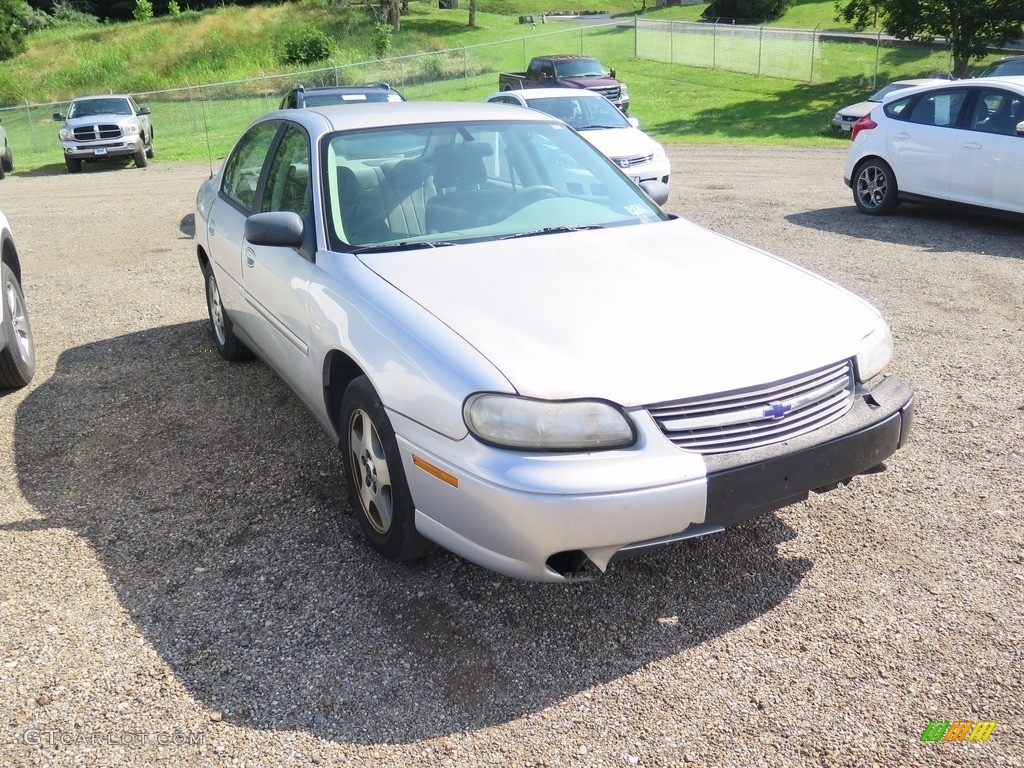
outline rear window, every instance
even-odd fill
[[[997,62],[989,66],[980,73],[979,77],[1007,76],[1016,75],[1024,75],[1024,58],[1020,58]]]

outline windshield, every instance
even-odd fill
[[[399,101],[403,100],[398,94],[384,91],[374,92],[342,93],[314,94],[306,94],[302,102],[305,107],[313,107],[340,104]]]
[[[605,77],[606,73],[597,60],[591,59],[572,59],[574,60],[559,61],[555,63],[556,74],[558,78],[588,77]]]
[[[325,210],[332,250],[350,250],[441,246],[461,241],[495,239],[571,229],[635,225],[669,218],[637,187],[584,139],[558,122],[490,121],[475,123],[421,125],[339,132],[324,138],[322,146],[323,175],[326,180]]]
[[[622,112],[602,96],[585,94],[575,97],[530,97],[528,103],[530,107],[554,116],[578,130],[606,128],[630,128],[630,124]]]
[[[134,114],[127,99],[119,98],[99,98],[74,101],[69,108],[67,116],[69,119],[104,115],[129,115]]]
[[[881,103],[886,95],[905,88],[910,87],[908,84],[899,84],[893,83],[884,87],[868,98],[867,101]]]

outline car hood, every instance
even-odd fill
[[[594,88],[620,86],[619,81],[608,77],[594,76],[581,76],[577,77],[559,78],[558,83],[564,86],[583,88],[587,89]]]
[[[78,117],[64,120],[65,126],[72,128],[83,125],[93,125],[101,123],[120,123],[133,121],[137,118],[133,115],[112,114],[100,114],[83,117]]]
[[[629,127],[623,128],[593,129],[583,130],[579,132],[588,142],[606,156],[611,158],[628,157],[645,154],[652,154],[661,150],[660,145],[638,129]]]
[[[796,266],[681,219],[666,222],[402,252],[366,254],[359,257],[373,271],[440,319],[488,359],[523,396],[556,399],[587,397],[604,398],[627,407],[727,391],[779,380],[854,356],[863,337],[878,326],[878,314],[869,304],[835,285]]]
[[[844,108],[838,111],[838,113],[845,116],[861,118],[870,113],[873,108],[879,106],[879,102],[863,101]]]

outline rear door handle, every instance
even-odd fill
[[[901,132],[894,135],[894,138],[902,140],[905,140],[910,138],[910,134],[905,132]]]
[[[982,144],[975,142],[965,142],[961,145],[966,149],[971,149],[973,150],[982,149]]]

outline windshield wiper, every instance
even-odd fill
[[[411,250],[442,247],[454,245],[454,243],[449,241],[402,241],[404,242],[377,245],[358,248],[352,251],[353,254],[360,254],[393,251]]]
[[[557,233],[571,232],[578,231],[604,229],[606,225],[585,225],[583,226],[554,226],[507,235],[499,238],[499,240],[514,239]]]

